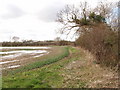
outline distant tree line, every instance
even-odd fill
[[[3,46],[43,46],[56,45],[62,46],[67,45],[74,45],[74,42],[66,41],[65,40],[55,41],[49,40],[51,41],[37,41],[29,40],[25,40],[21,42],[17,41],[12,42],[8,41],[2,42],[0,44]]]

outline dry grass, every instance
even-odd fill
[[[89,52],[81,48],[79,48],[80,52],[79,53],[81,57],[77,58],[78,60],[73,61],[69,63],[69,64],[65,66],[64,71],[65,69],[65,74],[62,75],[65,77],[64,82],[64,87],[75,87],[73,88],[84,86],[82,87],[95,88],[117,88],[118,86],[118,77],[117,73],[113,71],[108,68],[104,68],[99,66],[98,64],[94,63],[95,61],[95,57]]]

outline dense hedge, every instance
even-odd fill
[[[94,54],[96,56],[97,62],[98,63],[102,65],[113,67],[115,67],[118,63],[118,58],[117,60],[118,56],[118,35],[117,31],[112,31],[112,29],[105,24],[101,23],[100,23],[98,24],[97,24],[92,27],[94,29],[85,32],[81,34],[79,38],[76,40],[76,44],[88,50]]]

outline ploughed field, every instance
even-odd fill
[[[50,47],[0,47],[0,65],[2,66],[2,70],[4,71],[6,70],[15,69],[30,63],[34,62],[38,60],[38,58],[42,58],[44,55],[44,57],[51,52],[52,52],[52,49],[54,48]]]

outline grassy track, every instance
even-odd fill
[[[13,75],[4,76],[3,79],[3,87],[6,88],[77,88],[96,87],[100,88],[101,87],[116,87],[116,83],[113,77],[112,76],[113,74],[111,70],[111,72],[100,67],[96,64],[90,54],[86,52],[82,49],[72,48],[73,47],[68,47],[66,50],[64,47],[64,54],[62,53],[60,57],[58,54],[59,58],[58,57],[57,60],[53,58],[53,60],[51,59],[52,61],[39,68],[38,67],[36,64],[36,66],[37,68],[31,69],[28,71],[17,73]],[[64,58],[67,54],[68,56],[68,48],[70,53],[70,54],[68,57]],[[57,57],[56,54],[55,56]],[[28,70],[27,68],[26,70]],[[111,82],[113,83],[110,83]]]

